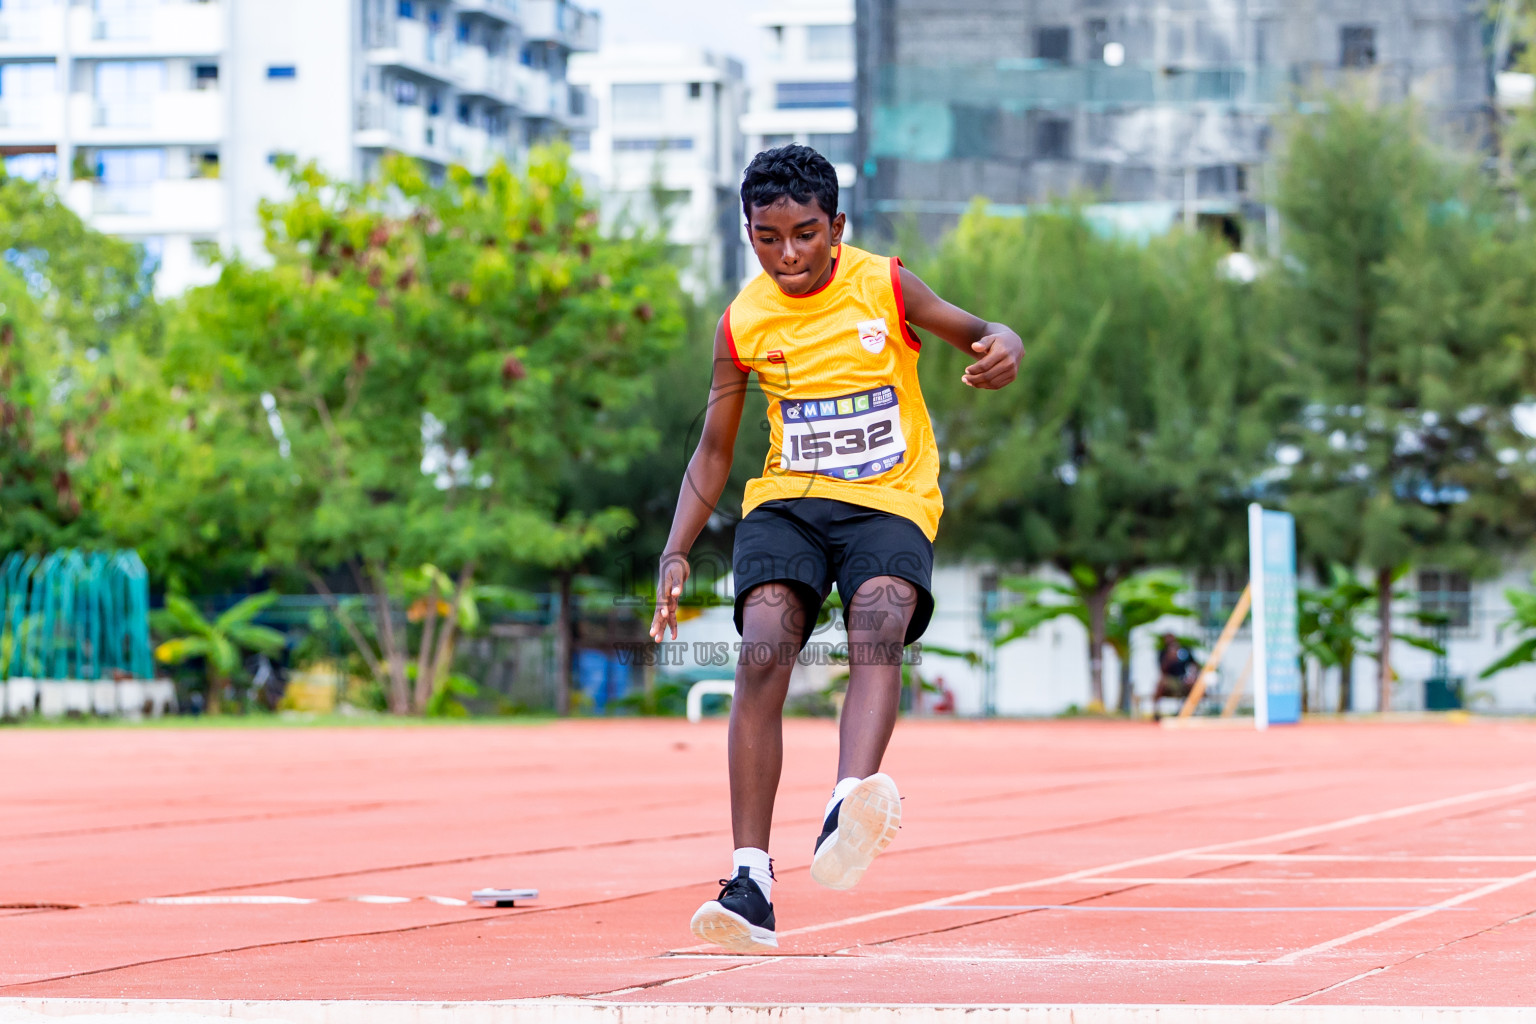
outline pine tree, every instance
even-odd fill
[[[1271,293],[1276,348],[1284,354],[1297,415],[1285,432],[1290,469],[1285,486],[1304,547],[1318,561],[1367,567],[1372,573],[1378,619],[1378,707],[1388,707],[1392,678],[1392,581],[1404,565],[1429,560],[1482,573],[1497,569],[1501,555],[1529,539],[1536,509],[1525,489],[1527,440],[1513,427],[1512,410],[1531,389],[1532,248],[1475,170],[1458,166],[1431,145],[1410,110],[1375,110],[1337,98],[1321,114],[1291,118],[1276,199],[1282,219],[1285,255]]]

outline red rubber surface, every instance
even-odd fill
[[[61,729],[0,732],[0,997],[502,999],[574,994],[650,1001],[797,1002],[1527,1005],[1536,1003],[1536,725],[1529,723],[1314,723],[1259,735],[1244,731],[1166,731],[1140,724],[902,722],[885,766],[905,795],[903,831],[853,892],[815,888],[807,870],[836,759],[832,722],[790,720],[775,842],[780,956],[734,957],[697,950],[687,922],[730,863],[723,724],[667,721],[335,729]],[[504,911],[437,905],[420,896],[465,897],[482,885],[542,889],[538,904]],[[321,900],[305,905],[144,905],[140,899],[195,895],[283,895]],[[414,897],[398,905],[353,902],[358,895]]]

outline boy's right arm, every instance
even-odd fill
[[[653,640],[662,641],[669,626],[673,640],[677,637],[676,611],[683,585],[689,574],[688,553],[715,508],[728,480],[749,376],[736,365],[722,317],[714,338],[713,373],[710,394],[701,437],[689,465],[682,485],[672,527],[661,558],[656,603],[650,634]]]

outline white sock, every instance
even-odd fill
[[[849,777],[840,780],[835,786],[824,812],[823,818],[830,814],[834,806],[851,792],[862,780],[855,777]]]
[[[749,848],[737,848],[733,854],[732,876],[738,874],[740,868],[746,867],[753,882],[757,884],[766,899],[771,902],[771,892],[774,879],[771,859],[765,849]]]

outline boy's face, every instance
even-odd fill
[[[787,195],[769,206],[751,207],[748,229],[754,251],[762,267],[784,293],[801,296],[826,285],[832,272],[832,249],[840,244],[846,220],[842,212],[831,218],[814,200],[809,204],[802,204]]]

